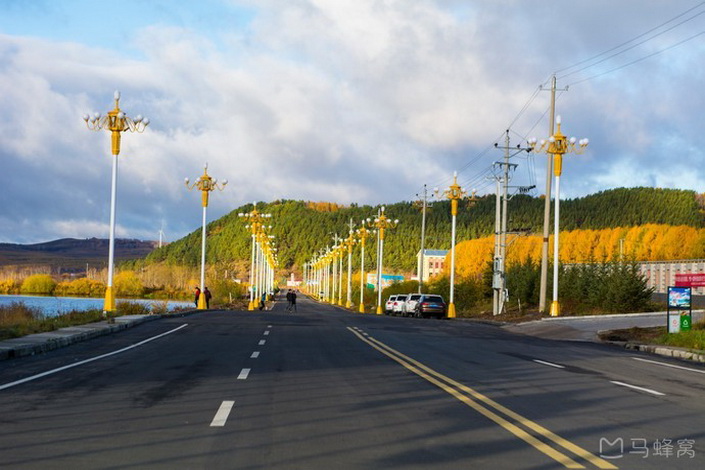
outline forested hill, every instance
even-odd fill
[[[594,229],[634,226],[649,223],[705,227],[702,196],[694,191],[646,188],[619,188],[576,199],[561,201],[561,230]],[[333,244],[333,233],[347,237],[350,218],[358,227],[362,218],[375,217],[378,207],[353,205],[344,207],[331,203],[316,203],[284,200],[271,203],[258,203],[257,210],[273,214],[270,220],[282,267],[298,269],[320,249]],[[385,237],[385,267],[397,271],[410,272],[415,269],[416,255],[420,247],[421,213],[419,205],[410,201],[386,205],[386,215],[392,219],[399,219],[399,226]],[[250,235],[238,213],[251,211],[254,205],[250,204],[238,208],[208,225],[207,263],[241,265],[250,259]],[[461,202],[457,223],[458,241],[493,234],[495,221],[495,196],[479,197],[474,204]],[[527,229],[534,233],[541,233],[543,217],[544,199],[518,194],[509,201],[509,230]],[[200,261],[200,229],[185,237],[151,253],[145,260],[146,264],[163,261],[175,264],[197,265]],[[434,202],[427,214],[426,249],[447,249],[450,245],[450,209],[448,201]],[[367,251],[370,264],[376,251],[372,248]]]

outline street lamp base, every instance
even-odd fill
[[[198,310],[204,310],[208,307],[206,307],[206,302],[205,295],[202,291],[199,296],[197,307]]]
[[[363,303],[362,302],[359,306],[359,310],[358,308],[359,313],[360,313],[364,314],[365,312],[365,307]]]
[[[558,302],[557,300],[552,302],[550,312],[550,316],[555,317],[560,316],[560,311],[559,300]]]
[[[107,286],[106,288],[104,304],[104,312],[115,312],[115,300],[113,292],[112,286]]]
[[[455,305],[454,303],[450,303],[448,306],[448,310],[447,315],[448,318],[456,318],[456,312]]]
[[[248,308],[246,309],[249,311],[253,311],[254,309],[254,301],[250,300],[248,304]]]
[[[377,315],[381,315],[383,312],[382,313],[382,309],[381,305],[377,305],[376,309],[376,313]]]
[[[345,306],[349,309],[353,307],[353,305],[351,301],[347,301]]]

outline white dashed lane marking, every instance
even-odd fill
[[[659,392],[655,390],[650,389],[629,384],[617,381],[609,381],[612,383],[621,386],[640,391],[654,395],[659,396],[664,396],[665,394],[661,392]]]
[[[212,427],[223,427],[227,420],[234,405],[234,401],[223,401],[220,406],[213,419],[210,425]]]
[[[537,363],[545,365],[556,368],[563,369],[565,368],[565,366],[537,359],[532,360]]]

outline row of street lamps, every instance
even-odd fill
[[[256,207],[256,203],[253,203],[253,210],[247,213],[239,213],[238,216],[248,221],[246,228],[250,229],[251,235],[251,259],[249,299],[248,310],[253,312],[259,301],[266,302],[267,295],[273,292],[275,287],[274,275],[277,264],[277,249],[273,243],[274,236],[270,232],[273,227],[266,222],[271,218],[271,214],[259,212]]]
[[[347,251],[348,265],[346,307],[351,308],[352,248],[358,242],[361,247],[360,313],[364,312],[364,256],[366,239],[373,234],[377,234],[377,314],[383,314],[382,293],[383,255],[385,232],[396,227],[399,221],[389,219],[384,212],[385,208],[381,207],[376,217],[363,220],[360,227],[354,231],[351,223],[348,237],[344,239],[335,238],[335,244],[322,250],[314,259],[304,265],[304,283],[307,288],[316,287],[315,295],[328,302],[342,305],[343,252]],[[90,130],[105,130],[111,133],[112,170],[108,275],[104,304],[104,313],[115,311],[115,298],[113,290],[116,212],[117,165],[120,152],[121,135],[124,131],[143,133],[151,121],[139,115],[132,120],[119,106],[120,94],[117,90],[114,94],[115,107],[104,116],[98,113],[92,115],[84,114],[83,119]],[[272,215],[258,212],[255,206],[251,212],[237,214],[249,221],[252,237],[249,310],[254,310],[256,304],[255,293],[263,297],[274,289],[274,270],[277,264],[276,249],[271,240],[275,237],[269,233],[271,226],[265,223]],[[546,140],[528,139],[529,149],[553,156],[553,165],[556,184],[554,227],[554,261],[553,300],[550,313],[552,317],[560,315],[558,296],[559,218],[560,181],[563,155],[567,153],[583,153],[588,144],[588,139],[577,140],[573,137],[569,139],[561,132],[561,119],[559,115],[556,119],[557,131]],[[190,189],[196,188],[202,192],[202,243],[199,309],[206,309],[205,288],[206,215],[210,192],[216,189],[223,190],[228,181],[219,182],[208,175],[206,163],[203,175],[192,185],[185,179],[186,186]],[[457,182],[457,173],[454,173],[453,184],[441,193],[437,188],[434,192],[450,200],[452,218],[451,239],[450,293],[447,317],[456,317],[454,297],[456,222],[459,201],[468,195]]]
[[[361,250],[360,273],[360,289],[359,312],[365,313],[364,297],[365,275],[365,253],[366,241],[372,234],[377,234],[377,272],[376,281],[378,294],[376,311],[377,315],[383,312],[381,302],[381,285],[385,231],[395,228],[400,221],[389,219],[385,213],[385,207],[381,207],[376,217],[362,220],[359,228],[354,229],[351,219],[348,237],[343,239],[335,235],[333,245],[322,249],[312,260],[304,264],[304,286],[308,293],[325,302],[342,306],[343,264],[343,259],[347,253],[347,299],[345,304],[346,308],[352,308],[352,251],[355,244],[360,244]]]
[[[382,284],[384,243],[386,231],[397,227],[399,221],[389,219],[385,213],[385,209],[383,205],[374,219],[368,218],[362,221],[359,229],[353,230],[352,221],[349,232],[349,237],[339,244],[337,234],[333,246],[322,249],[314,259],[304,264],[304,285],[309,293],[323,301],[342,306],[342,257],[346,249],[348,253],[348,282],[346,307],[351,309],[352,247],[359,242],[361,248],[360,275],[360,292],[359,313],[365,313],[364,299],[365,273],[365,253],[366,239],[373,234],[377,234],[377,266],[376,285],[377,295],[376,314],[383,314],[382,299]],[[451,232],[452,246],[451,253],[450,286],[450,297],[447,316],[451,318],[456,318],[456,311],[454,302],[455,246],[456,219],[458,208],[458,201],[468,195],[457,182],[457,174],[454,174],[453,184],[446,190],[442,192],[435,188],[436,195],[448,198],[451,202],[452,227]],[[340,286],[337,291],[337,302],[336,299],[336,285]],[[340,260],[340,268],[337,267]]]

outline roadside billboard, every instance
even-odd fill
[[[382,289],[390,286],[391,284],[404,281],[404,276],[398,275],[382,274],[381,281],[381,285]],[[377,285],[377,277],[376,273],[367,273],[367,288],[376,289]]]
[[[670,333],[677,333],[681,331],[687,331],[691,329],[692,317],[692,287],[673,286],[668,288],[667,324],[667,331]]]
[[[675,273],[675,287],[705,287],[705,273]]]

